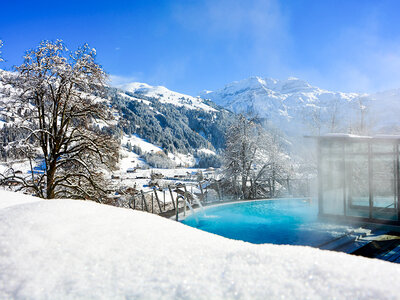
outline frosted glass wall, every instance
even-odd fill
[[[343,214],[344,208],[344,203],[343,199],[344,193],[344,171],[343,148],[343,144],[332,141],[321,144],[321,172],[322,184],[323,214]]]
[[[373,191],[372,189],[373,197],[373,203],[372,217],[382,219],[395,219],[398,211],[395,210],[397,201],[396,184],[396,164],[395,145],[380,145],[372,144],[372,173]]]
[[[350,216],[365,217],[369,217],[369,159],[368,161],[369,154],[368,143],[346,143],[346,151],[345,155],[346,167],[346,201],[347,205],[346,214]]]
[[[398,221],[399,161],[398,140],[392,141],[373,139],[321,139],[319,145],[320,149],[319,170],[320,198],[320,213],[325,214],[378,219],[385,220]]]

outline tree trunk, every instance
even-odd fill
[[[55,198],[54,181],[55,174],[56,168],[56,160],[53,160],[49,165],[49,167],[47,171],[47,180],[46,193],[46,197],[47,199],[51,199]]]

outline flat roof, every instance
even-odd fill
[[[371,136],[364,136],[351,134],[341,133],[328,133],[323,135],[317,136],[305,136],[305,138],[311,138],[321,140],[330,140],[328,139],[335,140],[359,140],[368,141],[372,140],[391,141],[400,141],[400,135],[392,135],[382,134]]]

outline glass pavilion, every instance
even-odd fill
[[[344,217],[355,220],[396,225],[400,225],[400,184],[399,161],[400,155],[399,150],[400,136],[376,136],[372,137],[341,134],[330,134],[318,137],[318,181],[319,215],[324,216]]]

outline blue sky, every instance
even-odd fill
[[[195,95],[203,89],[213,90],[222,87],[227,83],[254,75],[284,79],[291,76],[298,77],[322,88],[341,91],[370,92],[400,87],[400,1],[337,0],[235,1],[216,0],[196,1],[84,1],[2,1],[0,16],[0,39],[4,40],[3,57],[7,62],[0,63],[1,68],[9,69],[14,65],[20,64],[25,50],[37,46],[42,39],[63,39],[69,48],[73,49],[85,42],[97,49],[98,61],[116,82],[140,81],[155,85],[165,85],[170,89]]]

